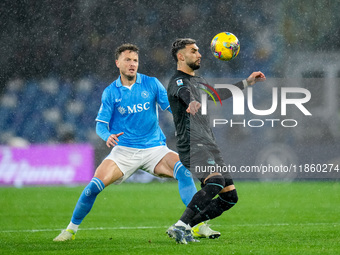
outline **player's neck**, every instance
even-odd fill
[[[195,76],[195,71],[193,69],[186,65],[185,66],[181,65],[177,65],[177,70],[181,71],[192,76]]]
[[[133,85],[136,81],[136,76],[132,79],[128,79],[126,76],[122,75],[120,77],[122,85],[125,86],[129,86]]]
[[[189,69],[183,68],[177,68],[177,70],[190,75],[193,76],[195,76],[195,71],[190,68]]]

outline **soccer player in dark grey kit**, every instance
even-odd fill
[[[183,39],[177,39],[172,45],[172,54],[177,64],[177,70],[170,80],[168,87],[168,96],[173,115],[176,128],[177,147],[181,162],[187,168],[200,180],[202,189],[196,193],[191,201],[186,208],[179,221],[170,227],[167,232],[170,237],[175,238],[177,243],[187,243],[188,240],[195,241],[193,238],[188,238],[192,233],[195,237],[195,233],[199,230],[199,226],[192,229],[191,228],[200,222],[216,218],[236,204],[238,200],[237,193],[230,173],[204,172],[199,173],[195,172],[195,165],[208,170],[212,166],[226,166],[220,152],[210,125],[208,116],[201,114],[201,95],[207,88],[207,81],[203,78],[195,75],[195,70],[199,69],[201,60],[201,55],[198,50],[195,40],[188,38]],[[266,79],[264,74],[259,71],[253,73],[245,80],[239,82],[234,85],[241,89]],[[221,99],[226,99],[232,96],[231,92],[226,89],[216,89]],[[209,238],[216,238],[220,235],[217,231],[217,234]],[[214,199],[215,195],[219,195],[218,197]]]

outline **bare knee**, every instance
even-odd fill
[[[123,172],[122,172],[114,161],[107,159],[106,159],[98,166],[95,172],[94,177],[96,177],[101,180],[104,184],[106,186],[110,185],[111,184],[120,178],[124,175]]]

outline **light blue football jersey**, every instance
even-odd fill
[[[118,145],[136,148],[149,148],[166,144],[166,138],[159,126],[158,115],[158,104],[163,111],[170,107],[168,100],[167,93],[164,87],[157,78],[151,77],[137,73],[136,83],[129,88],[122,85],[120,77],[108,86],[104,91],[102,95],[102,103],[97,116],[96,121],[103,122],[108,125],[108,129],[111,134],[125,133],[119,137]]]

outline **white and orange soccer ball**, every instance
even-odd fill
[[[211,50],[213,54],[217,59],[225,61],[229,61],[235,58],[238,54],[240,50],[240,44],[238,38],[233,34],[229,32],[223,32],[218,34],[212,39],[211,44]]]

